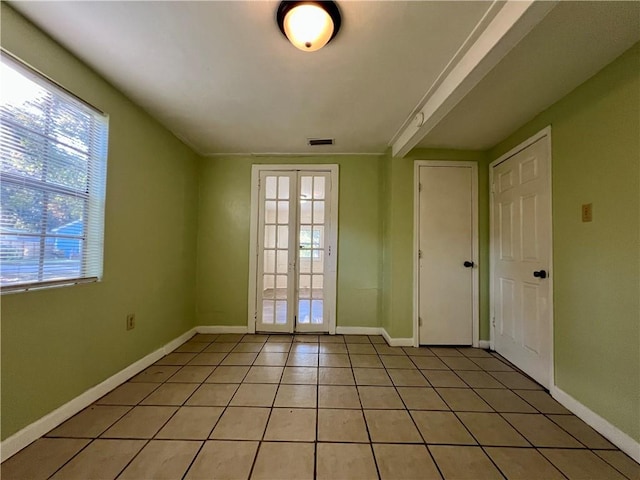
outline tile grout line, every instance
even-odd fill
[[[165,383],[163,382],[158,384],[158,386],[152,390],[135,404],[133,406],[127,405],[125,406],[130,406],[130,409],[121,416],[102,431],[98,436],[93,438],[81,449],[77,452],[52,473],[48,478],[51,478],[55,475],[67,465],[74,459],[80,455],[80,453],[88,449],[88,447],[98,440],[123,440],[116,438],[104,438],[100,436],[111,428],[128,414],[134,410],[142,401],[148,397],[157,390]],[[141,439],[146,441],[145,443],[118,473],[119,476],[149,443],[151,440],[151,438],[147,439]],[[125,382],[116,388],[118,388],[123,385],[127,383],[138,383],[136,382],[130,382],[130,379]],[[116,389],[114,389],[102,396],[101,398],[103,398],[111,393]],[[89,406],[94,405],[98,406],[100,404],[96,403],[101,399],[99,399]],[[150,367],[156,365],[155,363],[144,369],[146,370]],[[45,439],[46,436],[40,437]],[[126,439],[129,440],[137,440],[135,439]],[[64,438],[70,438],[68,437],[61,437]],[[107,404],[106,406],[112,406]],[[144,382],[147,383],[152,383],[150,382]],[[162,357],[163,359],[166,355]],[[83,412],[86,408],[82,410]]]
[[[444,402],[451,408],[451,411],[455,417],[465,429],[476,443],[484,455],[489,461],[506,480],[508,478],[505,472],[503,472],[490,455],[487,453],[482,444],[478,439],[458,415],[458,412],[441,397]],[[452,370],[463,382],[468,385],[469,391],[470,389],[473,393],[473,389],[460,377],[455,373],[455,370]],[[491,408],[493,413],[497,413],[492,406],[487,404]],[[436,389],[436,394],[440,395],[438,391]],[[529,442],[528,441],[525,437],[525,441]]]
[[[219,416],[214,423],[209,432],[205,437],[204,441],[202,441],[200,447],[194,456],[185,470],[181,478],[185,479],[191,469],[199,456],[214,430],[219,423],[222,416],[226,410],[226,407],[223,407],[223,409]],[[186,403],[201,386],[205,384],[206,380],[210,378],[220,365],[216,365],[213,371],[201,382],[199,387],[191,394],[185,402]],[[212,345],[219,336],[218,334],[210,345]],[[226,354],[221,361],[222,362],[226,356]]]
[[[404,399],[398,390],[392,378],[392,384],[406,409],[407,413],[423,442],[423,444],[432,462],[442,479],[446,478],[435,458],[425,439]],[[414,365],[419,373],[424,377],[428,386],[432,388],[445,405],[449,406],[440,396],[431,383],[418,367],[411,357],[407,353],[407,356]],[[406,353],[403,348],[403,352]],[[384,366],[386,371],[386,366]]]
[[[615,469],[618,472],[624,477],[629,480],[633,480],[624,473],[622,471],[607,460],[596,453],[593,454],[595,455],[611,467]],[[606,450],[609,451],[616,451],[614,450]],[[596,449],[599,450],[601,449]]]
[[[155,434],[152,438],[156,439],[159,432],[173,419],[180,409],[185,406],[188,401],[200,388],[209,377],[217,368],[218,365],[216,365],[210,375],[209,375],[201,382],[200,382],[198,387],[189,395],[185,399],[182,404],[167,421]],[[208,435],[203,441],[202,439],[200,446],[197,450],[195,454],[187,466],[181,478],[185,477],[195,461],[198,456],[204,447],[208,438]],[[206,345],[201,351],[202,352],[211,346],[220,335],[216,335],[213,340]],[[169,383],[168,381],[187,365],[184,365],[180,370],[166,380],[165,380],[164,384]],[[219,420],[222,415],[222,413],[214,423],[213,429]],[[189,341],[198,335],[197,333],[187,341]],[[227,356],[225,355],[221,361]],[[173,440],[178,440],[177,438]]]
[[[249,474],[247,478],[251,478],[259,455],[262,447],[265,440],[264,438],[266,434],[274,407],[276,397],[279,390],[281,380],[284,375],[284,366],[273,398],[271,402],[271,406],[268,413],[266,422],[260,440],[258,440],[258,446],[255,453]],[[286,365],[291,354],[291,349],[293,346],[293,342],[289,349],[287,353],[287,357],[285,361],[285,365]],[[266,340],[261,349],[262,352],[267,342]],[[245,376],[242,383],[239,385],[242,385],[247,376]],[[230,398],[229,405],[230,405],[232,400]],[[248,376],[248,372],[252,369],[250,368],[247,373]],[[238,391],[240,388],[238,386]]]
[[[445,477],[433,454],[432,450],[427,446],[429,445],[419,429],[411,412],[407,406],[407,410],[411,419],[413,423],[424,443],[425,448],[427,451],[431,460],[436,468],[442,479],[446,478]],[[440,395],[433,385],[426,376],[418,367],[414,361],[412,357],[407,354],[407,355],[411,361],[416,367],[420,373],[425,379],[428,385],[432,388],[434,392],[447,407],[449,406]],[[406,408],[406,403],[403,401],[405,400],[401,398]],[[428,350],[435,354],[432,350],[430,349]]]
[[[364,405],[362,401],[355,377],[353,370],[353,365],[351,361],[351,354],[347,346],[348,355],[350,366],[352,376],[354,380],[354,387],[356,391],[360,405],[360,413],[361,413],[369,441],[369,449],[373,458],[375,469],[379,480],[381,477],[380,470],[373,446],[373,441],[369,427],[364,410]],[[374,349],[373,344],[370,343]]]
[[[321,343],[319,340],[318,345],[318,367],[316,377],[316,405],[315,409],[316,413],[316,423],[314,447],[313,475],[313,478],[316,479],[318,475],[318,450],[320,441],[319,436],[319,413],[320,407],[319,403],[320,383],[320,366],[319,368],[320,360],[320,355],[322,354],[320,351],[321,347]]]
[[[47,477],[47,479],[50,479],[61,470],[75,458],[80,455],[80,453],[86,450],[97,438],[91,438],[89,442],[86,445],[73,455],[66,461],[55,470],[52,474]]]
[[[222,407],[222,411],[214,423],[209,432],[206,436],[200,447],[187,467],[181,478],[184,479],[193,466],[196,460],[206,444],[210,439],[213,432],[219,423],[227,409],[229,402],[230,404],[231,398],[227,404],[228,405]],[[215,366],[213,371],[201,382],[199,387],[186,399],[183,405],[198,391],[215,372],[221,364],[240,342],[236,342],[235,346],[227,352],[216,352],[219,353],[225,353],[224,357],[221,359],[219,364]],[[219,334],[214,339],[209,345],[209,346],[213,345],[220,336]],[[243,378],[244,379],[248,373],[248,369],[247,372]]]
[[[476,443],[476,445],[471,447],[479,447],[485,456],[504,478],[508,478],[507,476],[486,451],[483,445],[468,427],[462,420],[459,416],[457,411],[450,405],[446,401],[440,394],[440,393],[435,387],[434,390],[441,399],[450,409],[450,411],[458,421],[465,429]],[[475,393],[473,389],[470,384],[457,374],[456,370],[452,369],[448,363],[444,362],[451,370],[452,373],[458,377],[467,386],[466,390],[467,389]],[[437,465],[434,455],[428,447],[427,449],[433,458],[435,464]],[[486,413],[498,413],[492,406],[487,404],[491,408],[493,412],[483,412]],[[523,437],[526,442],[531,443],[527,439]],[[434,352],[437,358],[442,359]],[[469,359],[463,353],[464,358]],[[486,373],[483,369],[479,371]],[[425,440],[425,445],[430,445],[426,442]],[[444,476],[440,470],[440,474],[444,477]],[[477,371],[475,370],[468,370],[471,371]],[[523,448],[529,448],[528,446]],[[454,358],[459,358],[457,357],[451,357]],[[482,412],[476,412],[479,413],[484,413]],[[509,448],[507,447],[501,447],[504,448]]]

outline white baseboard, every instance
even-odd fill
[[[97,385],[93,387],[4,440],[0,445],[0,461],[3,462],[24,448],[97,400],[175,349],[190,338],[197,332],[194,327],[162,347],[130,365]]]
[[[384,328],[380,327],[360,327],[338,326],[336,329],[336,334],[347,335],[382,335],[389,346],[413,346],[413,338],[392,338]]]
[[[414,340],[412,337],[408,338],[394,338],[389,335],[386,329],[382,328],[382,334],[388,344],[393,347],[410,346],[414,346]]]
[[[340,326],[336,326],[336,334],[347,335],[382,335],[382,329],[378,327],[358,327]]]
[[[637,462],[640,463],[640,443],[613,425],[605,419],[556,386],[552,386],[550,392],[552,397],[593,428]]]
[[[203,334],[220,334],[224,333],[237,334],[247,334],[247,326],[226,326],[214,325],[206,326],[202,325],[195,327],[195,332]]]
[[[486,350],[490,349],[490,341],[486,340],[479,340],[478,344],[478,348],[484,349]]]

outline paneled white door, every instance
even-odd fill
[[[274,171],[262,170],[259,175],[257,246],[256,313],[256,330],[266,332],[328,332],[335,294],[335,281],[332,255],[335,251],[332,241],[332,233],[331,176],[330,172],[318,171]]]
[[[419,166],[418,238],[419,250],[418,293],[419,343],[433,345],[472,345],[474,341],[474,313],[477,309],[477,295],[475,291],[476,264],[474,243],[476,199],[475,195],[477,176],[476,165],[463,163],[451,164],[436,162],[433,164]]]
[[[545,387],[550,387],[552,360],[552,313],[550,279],[551,237],[550,155],[548,138],[544,136],[527,147],[492,167],[492,254],[493,268],[492,281],[493,303],[492,307],[494,346],[496,351],[520,368]]]

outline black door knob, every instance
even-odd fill
[[[547,273],[545,270],[542,270],[538,271],[534,271],[533,274],[534,277],[543,279],[547,278]]]
[[[466,261],[462,264],[467,268],[471,268],[475,266],[474,262],[470,261]]]

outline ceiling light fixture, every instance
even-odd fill
[[[317,51],[332,40],[340,29],[341,17],[338,7],[334,1],[281,1],[276,13],[276,20],[281,31],[296,48],[307,52]]]

